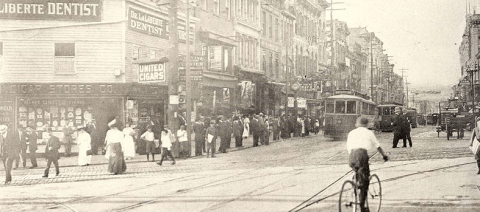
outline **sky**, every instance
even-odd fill
[[[333,2],[344,2],[339,4],[333,4],[333,8],[345,8],[345,10],[333,10],[333,18],[346,22],[349,27],[367,27],[368,32],[372,32],[383,41],[386,55],[393,56],[388,60],[395,65],[394,72],[401,75],[401,69],[405,69],[404,74],[411,90],[417,90],[436,89],[440,87],[450,87],[458,83],[461,76],[460,67],[459,47],[461,43],[465,25],[466,5],[470,5],[471,14],[478,4],[478,13],[480,13],[480,1],[474,0],[334,0]],[[329,11],[326,15],[327,20],[331,19]]]

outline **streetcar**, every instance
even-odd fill
[[[324,136],[332,138],[335,140],[339,140],[346,137],[350,131],[354,129],[356,120],[360,116],[364,116],[370,119],[369,128],[374,130],[376,120],[375,116],[376,112],[376,103],[367,99],[367,96],[350,90],[340,90],[334,91],[334,95],[325,99],[325,125]]]
[[[417,123],[417,112],[415,108],[411,108],[407,109],[406,115],[409,121],[410,121],[411,127],[412,128],[416,128],[418,126]]]
[[[378,117],[378,127],[380,131],[384,132],[388,132],[393,131],[392,120],[395,114],[395,108],[398,107],[402,107],[403,105],[399,103],[393,102],[388,102],[390,103],[385,103],[377,106],[379,112]]]

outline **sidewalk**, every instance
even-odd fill
[[[77,166],[78,162],[78,148],[76,144],[72,146],[72,153],[70,157],[65,157],[65,149],[63,144],[59,150],[61,156],[60,161],[60,167],[73,167]],[[235,147],[235,140],[236,139],[232,138],[231,147],[226,151],[233,152],[243,150],[253,147],[253,136],[249,136],[247,139],[243,139],[242,143],[243,147]],[[38,167],[44,168],[46,167],[45,150],[45,145],[39,144],[36,152],[38,163]],[[103,155],[92,155],[92,160],[90,165],[99,165],[108,163],[107,159],[105,159]],[[194,136],[192,136],[191,149],[191,157],[186,159],[196,159],[206,157],[206,152],[201,156],[195,156],[195,147]],[[135,157],[131,160],[127,160],[128,163],[146,162],[146,155],[140,155],[137,153]],[[30,159],[28,159],[28,152],[27,154],[27,168],[31,166]],[[219,140],[217,140],[216,148],[217,154],[220,143]],[[160,160],[161,156],[157,154],[156,161]],[[303,137],[295,137],[286,140],[298,139]],[[270,136],[270,143],[277,142],[272,140],[272,136]],[[0,171],[4,171],[4,167],[0,165]],[[320,132],[317,136],[321,136],[324,134]],[[19,169],[22,169],[22,165],[20,161],[20,165]],[[316,136],[314,135],[310,135],[309,137]]]

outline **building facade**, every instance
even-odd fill
[[[168,103],[168,84],[170,80],[167,74],[173,67],[169,62],[169,52],[172,47],[169,37],[169,24],[168,9],[156,5],[150,1],[140,1],[92,0],[87,4],[82,1],[58,1],[54,4],[48,0],[29,2],[30,6],[35,4],[37,8],[46,8],[42,13],[39,9],[35,15],[31,10],[1,15],[2,23],[0,27],[0,40],[2,51],[2,62],[0,83],[2,103],[10,109],[1,115],[3,122],[13,127],[33,123],[42,131],[47,125],[60,132],[63,126],[73,127],[80,124],[96,121],[98,130],[102,132],[107,131],[107,123],[116,117],[136,125],[151,122],[164,123],[166,119],[165,111]],[[179,15],[178,33],[179,51],[184,54],[187,37],[185,33],[185,13]],[[195,42],[197,18],[191,17],[191,31],[190,42]],[[11,0],[11,7],[24,7],[28,2],[18,3]],[[76,6],[83,3],[83,8]]]

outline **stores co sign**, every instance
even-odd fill
[[[139,67],[139,79],[138,77],[139,82],[147,83],[148,82],[165,82],[165,67],[166,63],[156,63],[154,64],[140,64]]]
[[[102,0],[0,0],[0,19],[36,20],[63,20],[78,21],[97,22],[101,21]]]

